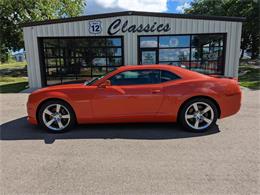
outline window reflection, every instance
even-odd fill
[[[106,46],[106,39],[104,38],[100,38],[93,40],[89,39],[89,47],[102,47]]]
[[[187,61],[181,61],[183,62],[177,61],[160,61],[159,64],[165,64],[170,65],[177,66],[188,69],[189,67],[189,63],[191,62]]]
[[[159,39],[159,43],[160,47],[189,47],[190,45],[190,36],[160,36]]]
[[[95,66],[106,66],[106,58],[94,58],[92,61],[92,65]]]
[[[107,70],[106,72],[106,67],[100,67],[102,66],[98,67],[93,67],[92,70],[92,75],[95,76],[100,76],[106,74]]]
[[[197,35],[171,35],[167,36],[163,35],[157,36],[140,36],[140,52],[141,64],[145,64],[143,53],[148,52],[152,53],[153,52],[156,57],[154,60],[161,64],[166,64],[180,66],[185,68],[190,69],[207,74],[224,74],[224,38],[225,34],[201,34]],[[157,44],[157,40],[159,40],[159,45]],[[150,49],[146,49],[147,46]]]
[[[110,56],[121,56],[122,54],[122,49],[120,48],[109,48],[108,51],[107,55]]]
[[[58,45],[58,40],[56,39],[45,39],[44,44],[43,43],[44,47],[57,47]]]
[[[210,47],[223,46],[223,35],[221,34],[217,34],[219,35],[193,35],[192,38],[192,42],[191,40],[192,46],[193,47],[201,47],[205,46]]]
[[[157,42],[157,37],[153,37],[147,36],[149,37],[140,37],[140,47],[142,48],[146,48],[157,47],[158,43],[157,44],[158,40]]]
[[[108,61],[108,66],[120,66],[122,63],[122,58],[120,57],[119,59],[118,57],[114,58],[111,57],[108,59],[109,63]]]
[[[107,41],[107,46],[118,46],[118,47],[122,45],[121,40],[121,38],[108,38]]]
[[[216,62],[218,61],[201,61],[199,62],[191,62],[190,69],[201,73],[208,74],[221,74],[223,68],[223,64],[221,63]]]
[[[43,62],[45,63],[46,73],[46,80],[47,85],[57,84],[75,81],[77,80],[79,81],[101,75],[105,74],[109,71],[123,65],[123,57],[122,42],[121,38],[116,37],[110,38],[90,37],[88,38],[68,38],[42,39]],[[111,68],[108,66],[113,66]]]
[[[159,60],[162,61],[185,61],[189,60],[189,55],[190,51],[187,47],[187,49],[160,49],[159,52]]]
[[[210,48],[205,49],[203,48],[204,49],[198,48],[192,48],[192,52],[191,57],[192,60],[220,60],[222,59],[223,49],[222,47],[217,49],[216,48],[214,49],[208,49]]]
[[[61,84],[61,78],[59,77],[53,77],[49,76],[45,79],[47,79],[47,85],[52,85]]]

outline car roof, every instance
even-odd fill
[[[142,69],[146,68],[149,69],[154,69],[167,68],[167,69],[171,67],[170,65],[154,64],[151,64],[147,65],[127,65],[119,67],[119,69],[129,70]]]
[[[191,71],[187,69],[180,67],[172,65],[162,64],[150,64],[148,65],[128,65],[122,66],[117,69],[118,71],[118,72],[130,70],[148,69],[156,69],[167,70],[172,72],[183,78],[191,78],[189,79],[198,78],[204,78],[208,77],[208,76],[201,74],[197,72]]]

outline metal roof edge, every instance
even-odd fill
[[[245,21],[246,18],[242,17],[238,17],[220,16],[211,16],[203,15],[185,14],[165,13],[150,12],[130,11],[125,11],[121,12],[117,12],[100,14],[90,15],[81,16],[65,18],[56,19],[40,21],[35,21],[23,23],[22,22],[21,27],[26,27],[42,25],[53,24],[71,22],[81,21],[85,20],[89,20],[105,18],[111,17],[126,16],[132,15],[135,16],[147,16],[160,17],[175,18],[194,19],[209,20],[228,21],[241,22]]]

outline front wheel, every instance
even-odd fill
[[[182,125],[187,129],[194,132],[203,132],[209,129],[214,125],[215,125],[218,115],[218,111],[216,106],[211,100],[204,98],[196,98],[186,103],[183,107],[180,113],[180,118],[179,118]]]
[[[44,103],[41,107],[38,113],[38,119],[41,126],[52,132],[62,132],[67,130],[71,128],[75,123],[75,116],[73,110],[70,105],[62,101],[58,100],[52,100]]]

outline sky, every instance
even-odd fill
[[[87,0],[86,7],[84,13],[84,15],[98,14],[103,13],[107,13],[114,12],[131,10],[132,11],[141,11],[154,12],[175,13],[183,13],[185,8],[189,8],[190,6],[190,2],[193,0]]]

